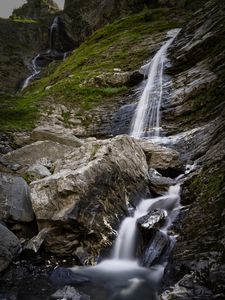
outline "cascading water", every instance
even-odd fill
[[[64,61],[67,57],[69,55],[70,51],[62,52],[58,51],[55,49],[56,45],[56,41],[57,33],[59,32],[60,20],[60,19],[57,15],[54,19],[50,28],[49,45],[49,49],[46,50],[40,53],[33,58],[31,66],[33,71],[31,75],[24,80],[21,90],[24,90],[37,76],[41,72],[41,68],[46,65],[51,61],[56,60],[62,60]],[[42,64],[38,64],[38,60],[40,60]],[[47,61],[44,63],[42,62]]]
[[[55,36],[59,29],[59,18],[57,15],[54,19],[52,24],[50,28],[50,50],[52,51],[54,49],[55,37]]]
[[[144,72],[148,77],[147,82],[136,109],[132,122],[130,135],[136,138],[147,136],[154,136],[158,137],[160,132],[160,109],[162,100],[163,92],[163,71],[166,58],[167,51],[169,47],[179,32],[179,29],[175,29],[168,32],[167,34],[169,38],[167,42],[162,46],[153,58],[150,63],[142,67]]]
[[[32,68],[33,72],[24,82],[22,88],[23,91],[30,83],[40,72],[41,70],[37,63],[38,58],[39,60],[40,54],[39,54],[33,58],[32,63]]]
[[[136,224],[138,219],[148,214],[149,211],[153,211],[159,208],[165,211],[166,218],[165,223],[161,230],[166,234],[168,229],[172,223],[175,216],[174,212],[177,211],[180,205],[180,198],[179,194],[180,190],[180,185],[170,186],[168,193],[163,196],[159,197],[153,199],[143,200],[141,202],[137,207],[134,213],[133,217],[129,217],[124,220],[121,225],[117,239],[115,245],[113,255],[113,259],[121,259],[130,260],[134,259],[135,248],[136,236]]]

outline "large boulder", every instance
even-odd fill
[[[21,148],[4,155],[4,158],[11,162],[14,162],[19,164],[22,166],[28,166],[32,165],[38,161],[45,159],[46,160],[50,160],[53,162],[62,157],[73,150],[73,147],[68,146],[55,142],[45,140],[47,141],[38,141],[34,143]]]
[[[34,220],[34,215],[31,203],[30,196],[30,191],[29,187],[26,182],[22,177],[14,176],[4,173],[0,173],[0,220],[7,221],[30,222]]]
[[[56,142],[69,146],[76,147],[81,146],[83,142],[79,139],[75,137],[72,130],[59,126],[55,125],[54,127],[45,125],[47,126],[40,126],[34,129],[31,135],[31,140],[34,141],[40,141],[49,140],[55,142]]]
[[[154,143],[151,141],[140,141],[140,145],[146,155],[149,167],[154,169],[161,173],[163,176],[168,177],[174,178],[180,174],[183,173],[184,169],[183,163],[178,152],[176,150]]]
[[[15,256],[16,257],[19,252],[21,247],[18,238],[10,231],[6,227],[1,224],[0,225],[0,272],[6,269]]]
[[[54,175],[31,183],[31,189],[32,203],[38,223],[40,229],[47,227],[53,227],[51,234],[47,235],[45,244],[48,251],[60,255],[72,255],[76,257],[82,257],[82,261],[86,261],[83,256],[86,256],[87,263],[95,263],[98,256],[101,250],[112,244],[114,236],[114,229],[118,224],[120,217],[127,213],[127,204],[133,200],[139,195],[147,191],[148,181],[148,168],[145,156],[139,145],[131,138],[127,136],[119,136],[113,139],[102,141],[92,141],[81,149],[79,155],[77,149],[63,160],[58,160]]]

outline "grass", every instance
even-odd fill
[[[31,128],[38,116],[37,106],[42,100],[51,99],[55,102],[78,108],[78,113],[82,115],[83,111],[90,110],[106,101],[113,101],[118,96],[126,93],[129,87],[123,86],[112,87],[110,86],[89,86],[85,84],[86,81],[105,72],[110,73],[115,68],[120,68],[124,71],[134,70],[140,67],[145,60],[149,59],[151,53],[149,44],[155,43],[155,38],[158,33],[180,26],[188,14],[180,10],[161,8],[159,9],[145,10],[138,14],[123,18],[98,30],[91,36],[64,61],[59,65],[55,63],[51,64],[45,72],[47,76],[35,82],[22,92],[20,96],[10,97],[3,96],[1,119],[0,124],[2,130],[21,129],[27,129]],[[14,105],[11,105],[11,100]]]
[[[27,18],[26,18],[19,16],[13,15],[9,17],[11,18],[10,19],[15,22],[26,23],[32,24],[33,23],[37,24],[38,22],[38,20]]]

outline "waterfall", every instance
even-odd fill
[[[40,54],[39,54],[33,58],[32,63],[32,69],[33,71],[31,75],[27,78],[26,79],[23,84],[21,90],[24,90],[30,83],[40,72],[41,71],[39,66],[38,66],[37,62],[38,58],[39,60]]]
[[[168,193],[163,196],[158,197],[153,199],[142,200],[140,204],[137,207],[134,213],[133,217],[129,217],[124,220],[121,225],[115,245],[113,253],[113,258],[116,259],[126,260],[130,260],[134,259],[135,248],[136,236],[136,224],[138,219],[148,214],[149,211],[152,211],[158,208],[165,210],[166,214],[166,218],[164,226],[160,230],[166,234],[167,234],[168,229],[171,225],[174,220],[177,211],[180,206],[180,185],[170,186]]]
[[[24,80],[21,90],[24,90],[35,78],[41,71],[41,67],[38,64],[38,59],[42,59],[42,62],[44,57],[52,58],[52,60],[56,59],[57,55],[61,60],[65,60],[69,52],[61,53],[57,51],[54,51],[55,41],[55,35],[59,30],[59,18],[57,15],[54,19],[50,28],[50,35],[49,39],[50,47],[49,49],[44,51],[41,53],[40,53],[33,58],[31,66],[33,71],[31,75]]]
[[[165,43],[154,56],[150,63],[141,68],[148,77],[147,82],[136,109],[132,122],[130,135],[136,138],[139,138],[143,136],[154,136],[158,137],[160,133],[160,109],[162,100],[163,92],[163,74],[164,66],[166,59],[167,50],[179,32],[179,29],[175,29],[168,32],[167,35],[169,39]]]
[[[59,18],[57,15],[54,19],[52,24],[50,28],[50,50],[54,50],[54,43],[55,39],[53,38],[55,38],[55,34],[58,32],[59,28]]]

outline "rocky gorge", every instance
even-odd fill
[[[225,144],[224,127],[224,60],[225,4],[220,0],[202,1],[86,1],[71,1],[67,0],[63,11],[59,11],[51,0],[47,9],[33,10],[34,0],[13,13],[35,21],[15,25],[15,20],[0,20],[0,39],[6,39],[6,24],[14,24],[8,30],[14,30],[7,39],[13,44],[12,55],[19,64],[19,59],[15,57],[16,46],[20,48],[19,55],[23,61],[23,74],[29,76],[29,71],[26,67],[34,55],[48,48],[49,38],[48,32],[55,17],[59,16],[62,28],[57,34],[56,48],[63,53],[69,50],[69,55],[63,60],[50,59],[39,76],[16,94],[22,78],[13,71],[11,64],[1,60],[1,77],[0,130],[0,299],[141,299],[225,299],[224,229],[224,149]],[[168,32],[175,28],[181,28],[170,45],[163,64],[162,91],[153,90],[161,96],[160,115],[160,136],[155,137],[145,128],[145,135],[132,138],[131,127],[138,101],[142,94],[150,77],[151,63],[158,52],[168,40]],[[126,264],[127,250],[135,248],[131,256],[137,259],[142,268],[132,265],[131,271]],[[110,269],[117,265],[118,258],[121,270],[114,276],[105,272],[108,263]],[[36,43],[21,51],[26,37]],[[132,246],[133,225],[138,237]],[[0,49],[4,57],[11,60],[7,50]],[[142,206],[150,202],[146,212]],[[39,38],[35,38],[36,30]],[[106,260],[111,256],[114,260]]]

